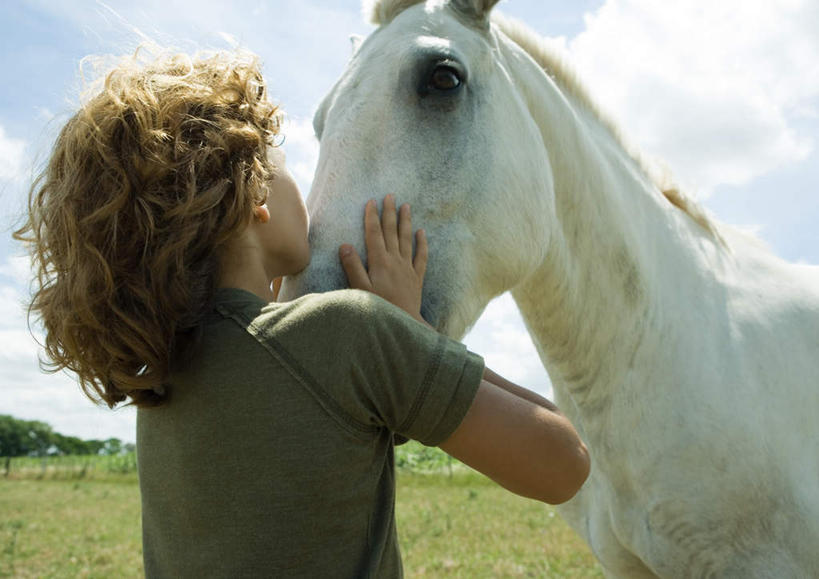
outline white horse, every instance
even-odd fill
[[[363,256],[362,217],[365,200],[391,192],[412,205],[414,224],[427,230],[431,250],[422,311],[428,321],[455,338],[462,336],[492,298],[510,289],[553,382],[557,403],[577,427],[592,454],[593,472],[579,495],[560,509],[563,516],[586,540],[610,577],[819,577],[819,268],[784,263],[747,235],[712,221],[675,189],[661,183],[597,109],[567,66],[543,41],[516,24],[488,15],[498,0],[378,0],[372,8],[378,29],[357,49],[348,67],[318,110],[314,123],[322,148],[309,204],[314,259],[307,271],[284,283],[282,298],[347,286],[336,253],[341,242],[355,242]]]

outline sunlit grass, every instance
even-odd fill
[[[511,494],[477,473],[457,472],[451,478],[444,474],[404,474],[398,478],[397,518],[406,576],[411,577],[551,577],[570,578],[603,577],[602,572],[584,543],[549,506]]]
[[[582,541],[549,506],[512,495],[484,477],[435,452],[408,445],[400,449],[398,476],[397,525],[407,577],[540,577],[571,578],[603,577],[602,572]],[[134,472],[113,473],[97,465],[80,476],[82,465],[51,463],[43,469],[38,462],[19,461],[9,478],[0,478],[0,577],[141,577],[142,568],[139,491]]]
[[[0,481],[0,576],[20,578],[39,577],[142,577],[140,514],[138,486],[132,482],[124,483],[82,482],[42,480]]]

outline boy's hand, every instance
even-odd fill
[[[353,247],[347,244],[341,246],[339,252],[340,258],[351,288],[367,290],[387,300],[406,311],[415,318],[424,323],[420,313],[422,288],[427,263],[428,249],[426,238],[423,229],[416,233],[416,254],[414,260],[412,246],[413,236],[409,204],[402,205],[397,216],[394,197],[390,194],[384,198],[382,216],[379,222],[377,203],[373,200],[368,202],[365,209],[364,227],[368,261],[368,269],[364,268],[362,261]]]

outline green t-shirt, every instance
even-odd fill
[[[460,344],[430,330],[397,308],[370,293],[348,290],[306,296],[291,302],[267,304],[253,294],[237,289],[220,289],[194,358],[169,376],[170,398],[164,407],[138,410],[137,443],[143,514],[144,567],[148,577],[400,577],[402,572],[394,519],[394,477],[393,441],[395,433],[435,447],[456,429],[474,399],[482,375],[483,361]]]

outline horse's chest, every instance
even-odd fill
[[[801,576],[788,550],[790,522],[794,513],[776,496],[765,492],[759,487],[717,496],[719,489],[703,487],[692,482],[685,493],[685,487],[653,486],[648,481],[641,490],[633,487],[614,489],[606,479],[595,478],[573,501],[561,508],[561,513],[586,539],[596,556],[611,576],[621,578],[664,577],[746,577]],[[771,574],[785,571],[791,574],[781,575]]]

